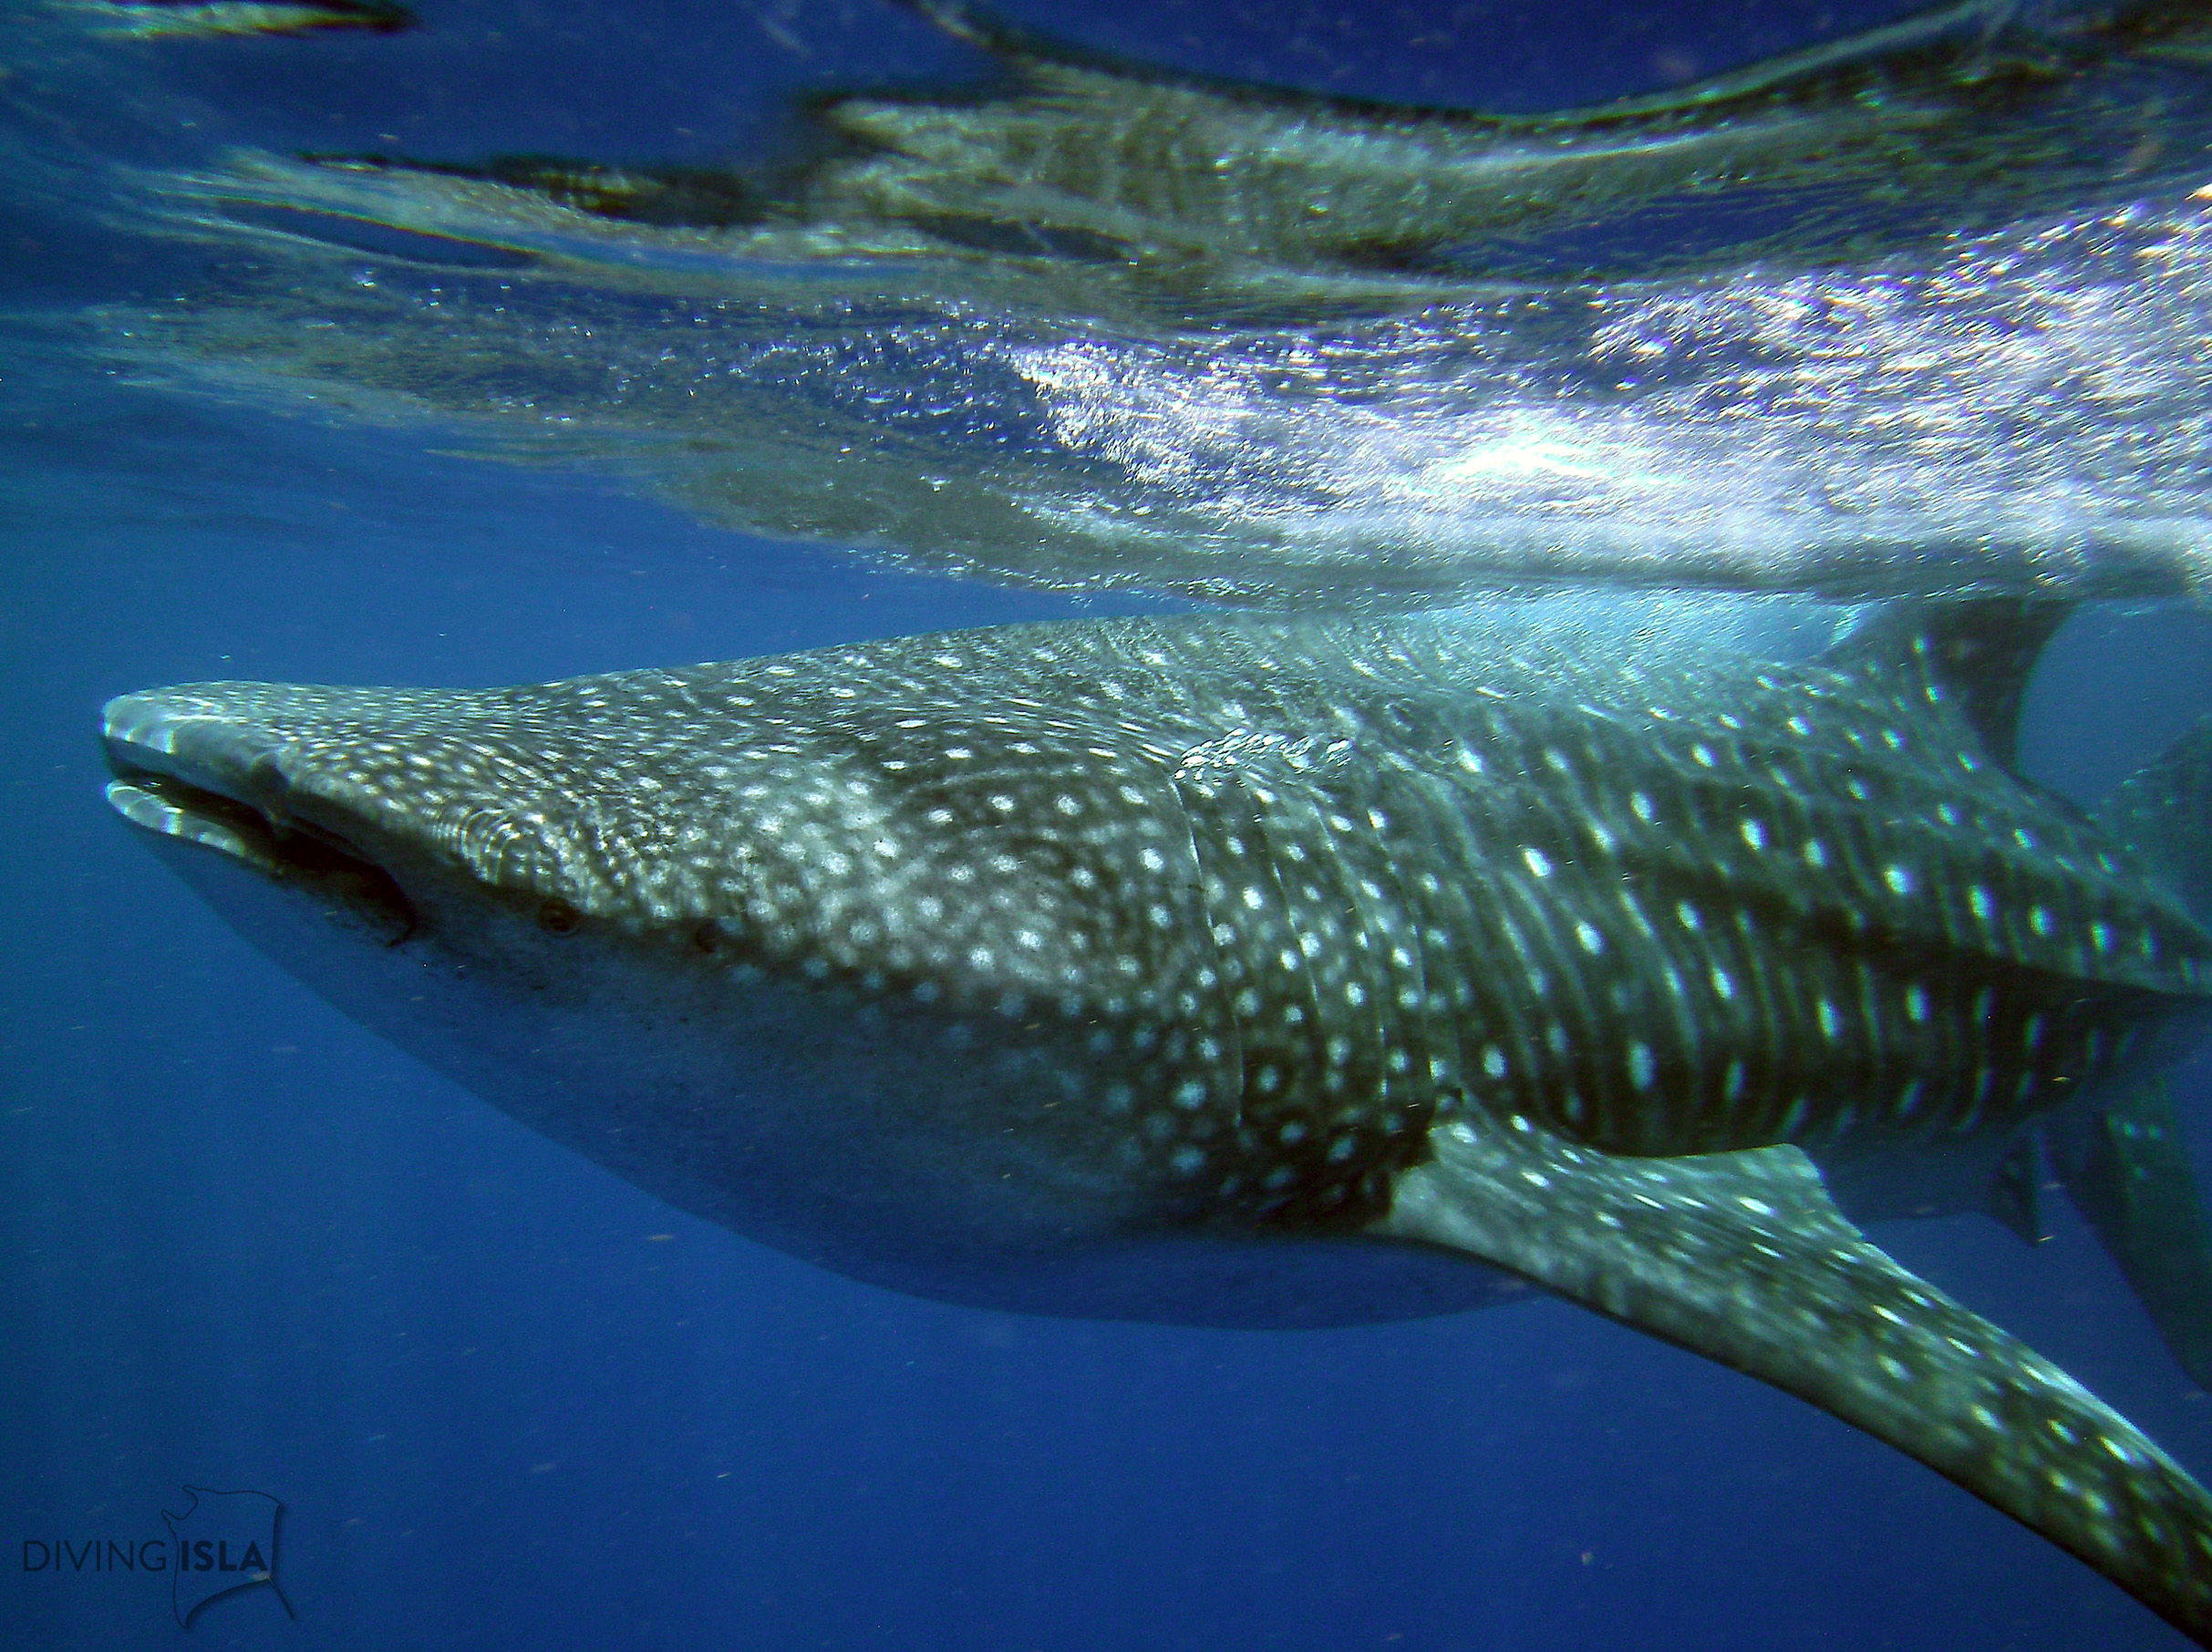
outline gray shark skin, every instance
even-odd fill
[[[2195,1193],[2155,1109],[2127,1109],[2212,995],[2212,935],[2156,872],[2203,841],[2203,736],[2129,787],[2109,828],[2019,780],[2007,765],[2021,684],[2058,610],[1995,600],[1895,614],[1798,665],[1431,615],[1374,623],[1204,616],[1009,627],[484,692],[212,684],[119,698],[105,713],[113,803],[250,935],[349,1011],[543,1131],[676,1204],[825,1265],[914,1293],[1032,1311],[1245,1326],[1337,1324],[1452,1310],[1539,1285],[1788,1389],[1911,1453],[2090,1563],[2202,1644],[2212,1645],[2212,1499],[2139,1431],[2044,1359],[1895,1265],[1852,1217],[1986,1204],[2032,1228],[2021,1156],[2116,1118],[2095,1151],[2061,1152],[2176,1350],[2201,1349],[2203,1268],[2150,1265],[2155,1246],[2204,1243]]]

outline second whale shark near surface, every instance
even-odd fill
[[[252,937],[349,1011],[551,1136],[676,1204],[844,1273],[935,1297],[1039,1312],[1251,1327],[1339,1324],[1455,1311],[1532,1283],[1788,1389],[1908,1452],[2079,1555],[2201,1643],[2212,1647],[2212,1498],[2142,1433],[2036,1353],[1897,1265],[1855,1224],[1917,1211],[1987,1207],[2031,1234],[2045,1162],[2058,1172],[2192,1374],[2212,1375],[2212,1249],[2156,1076],[2212,1000],[2204,853],[2212,830],[2212,729],[2199,728],[2087,817],[2011,769],[2021,686],[2062,609],[1991,599],[1890,610],[1811,661],[1775,662],[1700,644],[1659,649],[1449,614],[1370,622],[1200,616],[1008,627],[484,692],[213,683],[119,698],[106,712],[111,802]]]

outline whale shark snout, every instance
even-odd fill
[[[206,692],[188,697],[150,695],[119,697],[103,708],[103,740],[112,775],[106,792],[110,805],[129,823],[179,846],[212,852],[273,883],[317,892],[332,911],[345,914],[389,945],[411,936],[421,921],[418,910],[366,841],[370,834],[341,808],[295,785],[285,769],[282,738],[249,718],[226,715]]]

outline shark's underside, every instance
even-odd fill
[[[2196,916],[2212,737],[2194,735],[2091,820],[2009,767],[2021,684],[2059,611],[1991,601],[1891,614],[1805,665],[1440,616],[1369,624],[1202,617],[1018,627],[481,693],[213,684],[119,699],[107,712],[113,800],[255,937],[345,1006],[543,1131],[682,1206],[846,1272],[935,1296],[1034,1309],[1243,1324],[1329,1324],[1463,1306],[1529,1281],[1785,1388],[1907,1451],[2086,1560],[2212,1646],[2212,1500],[2155,1446],[2045,1360],[1891,1262],[1853,1219],[1979,1205],[2026,1229],[2047,1154],[2192,1372],[2207,1376],[2210,1248],[2155,1072],[2212,996],[2212,939]]]

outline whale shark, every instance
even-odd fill
[[[487,691],[214,683],[122,697],[104,712],[112,806],[253,941],[351,1014],[547,1135],[675,1205],[843,1274],[931,1297],[1020,1311],[1220,1326],[1297,1327],[1424,1316],[1547,1291],[1793,1392],[1910,1454],[2083,1559],[2201,1644],[2212,1646],[2212,1498],[2162,1449],[2053,1364],[1893,1261],[1861,1224],[1931,1212],[1985,1209],[2032,1237],[2047,1181],[2066,1186],[2188,1371],[2212,1379],[2212,1248],[2161,1075],[2212,1008],[2205,846],[2212,825],[2212,723],[2198,727],[2091,815],[2021,777],[2012,759],[2022,686],[2065,608],[2046,600],[1982,597],[1878,610],[1811,658],[1463,612],[1367,619],[1204,614],[1009,626]]]

